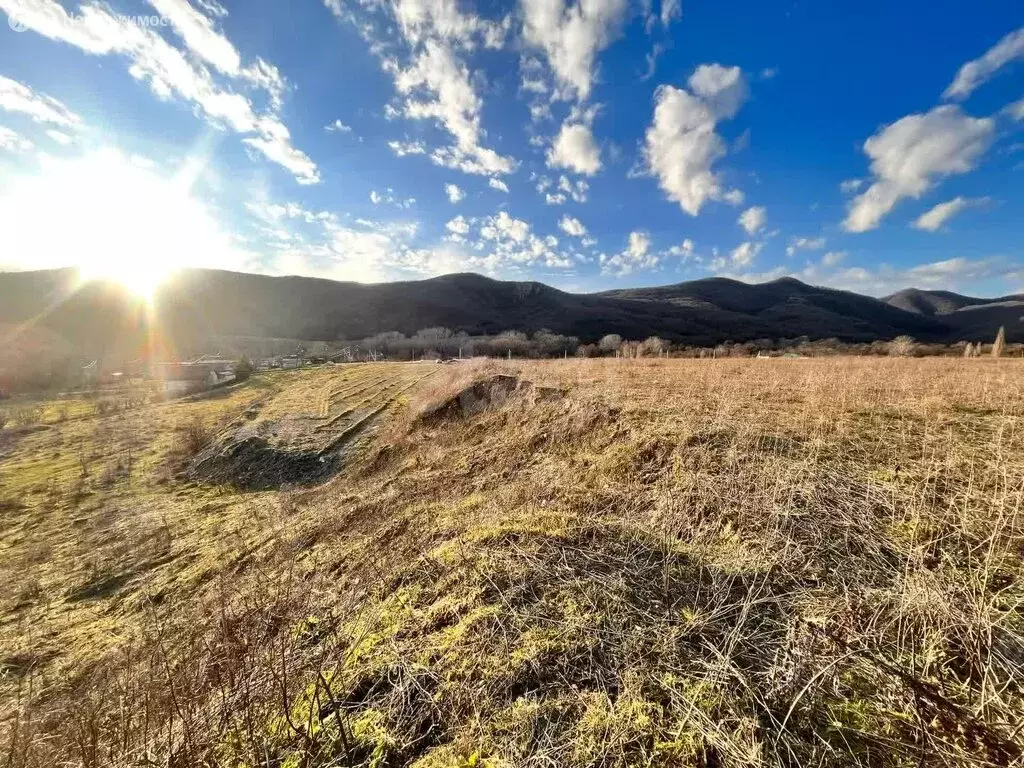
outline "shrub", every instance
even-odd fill
[[[247,358],[243,358],[235,364],[235,373],[236,381],[241,382],[248,380],[254,372],[255,368],[251,360]]]
[[[917,346],[915,341],[911,336],[903,335],[894,339],[889,343],[888,350],[889,355],[895,357],[912,357]]]
[[[212,442],[212,434],[201,418],[197,417],[179,427],[173,452],[184,458],[194,457]]]

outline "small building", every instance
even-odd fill
[[[281,369],[296,369],[302,367],[304,361],[297,355],[291,355],[281,358]]]
[[[198,392],[234,381],[235,377],[235,364],[230,360],[203,359],[195,362],[167,363],[157,363],[154,367],[154,376],[162,382],[165,394],[174,396]]]

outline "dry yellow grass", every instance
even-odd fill
[[[493,765],[1006,765],[1020,762],[1024,728],[1024,626],[1021,621],[1024,488],[1024,367],[1013,361],[835,359],[831,360],[565,361],[512,365],[523,379],[565,390],[560,400],[522,396],[465,420],[397,419],[340,477],[315,490],[240,495],[217,489],[167,487],[183,504],[166,535],[173,563],[134,577],[130,596],[113,591],[74,632],[61,634],[63,664],[21,661],[46,646],[7,604],[2,638],[22,640],[9,655],[2,737],[9,765]],[[88,553],[67,544],[46,553],[25,526],[3,540],[7,581],[30,602],[49,599],[65,612],[84,557],[104,565],[124,556],[125,536],[88,536]],[[469,378],[494,372],[451,366],[413,401],[450,396]],[[129,498],[104,513],[111,529],[128,525],[137,513]],[[49,574],[38,590],[30,582],[39,571]]]

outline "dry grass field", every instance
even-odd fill
[[[216,396],[58,422],[8,443],[0,460],[0,574],[7,586],[0,607],[0,763],[5,766],[539,766],[823,766],[1020,765],[1024,759],[1024,364],[989,360],[820,359],[816,360],[595,360],[441,366],[377,364],[266,376]],[[246,491],[222,473],[195,470],[258,443],[260,460],[339,456],[338,474],[319,485]]]

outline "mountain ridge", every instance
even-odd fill
[[[507,330],[531,332],[544,329],[593,341],[610,332],[635,340],[658,335],[680,344],[702,346],[764,338],[835,338],[852,342],[866,342],[908,334],[925,342],[986,341],[1004,324],[1009,340],[1024,340],[1024,297],[1011,296],[990,300],[965,297],[951,292],[910,289],[879,299],[847,291],[809,285],[791,277],[755,285],[716,277],[661,286],[625,288],[593,293],[572,293],[535,281],[501,281],[473,273],[459,273],[420,280],[367,284],[297,276],[271,276],[203,269],[183,270],[157,291],[151,311],[119,285],[94,281],[77,287],[75,269],[0,273],[0,324],[15,327],[38,326],[88,355],[124,353],[157,343],[169,349],[199,349],[210,336],[237,336],[318,340],[359,339],[390,330],[410,335],[423,328],[442,326],[474,335],[491,335]]]

